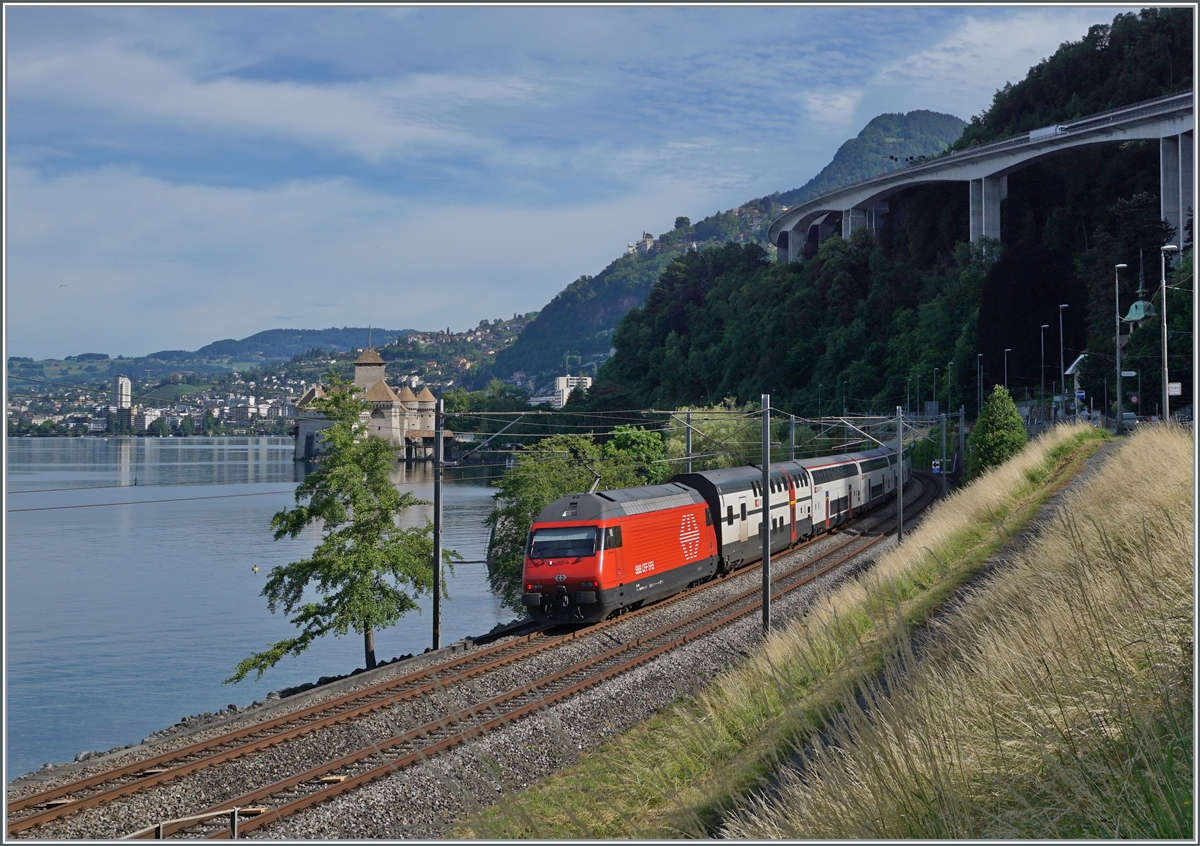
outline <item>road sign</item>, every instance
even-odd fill
[[[1138,404],[1139,398],[1137,394],[1130,394],[1129,399],[1130,403],[1136,405]]]
[[[1086,392],[1081,390],[1082,391],[1077,391],[1075,395],[1077,399],[1081,399],[1081,400],[1086,398]]]
[[[1168,390],[1168,396],[1181,396],[1181,382],[1168,382],[1167,386]]]
[[[1138,375],[1137,371],[1121,371],[1121,377],[1135,377]]]

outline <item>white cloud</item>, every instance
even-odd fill
[[[1007,82],[1017,82],[1024,78],[1031,67],[1053,54],[1064,41],[1081,39],[1092,24],[1111,22],[1113,16],[1125,10],[1113,7],[1068,8],[1011,10],[1002,15],[981,13],[969,15],[948,34],[936,43],[890,62],[880,69],[868,87],[871,107],[885,101],[892,104],[887,111],[904,111],[923,108],[952,113],[966,120],[989,107],[994,93]]]
[[[429,206],[372,193],[340,180],[301,182],[266,190],[181,185],[114,170],[44,180],[28,168],[12,167],[9,180],[8,305],[10,354],[56,357],[88,350],[136,356],[160,349],[193,349],[222,337],[241,337],[279,325],[283,315],[294,328],[372,324],[389,328],[467,327],[481,320],[539,308],[581,273],[597,273],[645,228],[665,231],[676,214],[712,201],[701,188],[667,179],[645,183],[642,191],[610,202],[555,209]]]
[[[165,60],[118,48],[110,41],[59,54],[9,59],[8,81],[11,99],[40,106],[52,104],[108,119],[212,133],[235,132],[320,145],[361,157],[372,164],[411,150],[488,150],[488,141],[476,135],[461,116],[473,108],[536,102],[547,95],[542,84],[518,77],[415,74],[404,78],[321,84],[265,81],[226,76],[207,80],[197,79]]]

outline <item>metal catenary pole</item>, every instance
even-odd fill
[[[941,416],[941,472],[939,480],[939,494],[944,495],[946,491],[947,487],[946,477],[948,472],[946,461],[947,433],[947,416],[944,412]]]
[[[433,573],[432,650],[440,649],[441,574],[442,552],[442,488],[443,464],[444,408],[443,399],[438,398],[435,415],[434,471],[433,561]]]
[[[896,486],[897,496],[897,541],[903,541],[903,497],[904,475],[903,428],[903,410],[902,406],[896,406],[896,423],[897,441],[896,445],[897,457],[897,482]]]
[[[789,460],[795,460],[795,414],[790,414],[790,447]]]
[[[959,406],[959,459],[962,463],[962,468],[959,473],[959,479],[960,485],[962,480],[967,473],[967,406]]]
[[[686,414],[685,441],[685,445],[687,458],[686,463],[686,472],[690,474],[692,471],[692,414],[689,410]]]
[[[771,585],[770,568],[771,531],[770,520],[770,394],[763,394],[761,398],[762,402],[762,506],[761,514],[762,556],[762,622],[764,634],[769,633],[771,621],[770,602],[770,589]]]

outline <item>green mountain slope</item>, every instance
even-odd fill
[[[921,110],[905,114],[886,114],[876,117],[854,138],[845,142],[823,170],[802,187],[747,202],[742,207],[713,214],[693,225],[684,217],[676,221],[681,225],[659,236],[657,244],[648,253],[620,256],[594,277],[582,276],[557,295],[523,331],[513,346],[497,354],[495,367],[485,375],[520,381],[537,389],[568,365],[586,370],[607,360],[615,327],[630,309],[641,304],[670,259],[683,255],[694,243],[700,250],[730,242],[753,243],[766,247],[766,227],[787,206],[900,166],[906,158],[931,155],[946,149],[961,133],[966,122],[950,115]]]
[[[1185,387],[1174,409],[1190,404],[1193,365],[1190,231],[1169,234],[1159,216],[1159,144],[1151,140],[1080,147],[1011,173],[1001,221],[1001,246],[968,244],[968,193],[963,183],[930,184],[892,195],[890,213],[877,238],[864,228],[847,241],[832,236],[807,260],[780,265],[756,245],[730,245],[678,258],[665,269],[642,307],[631,310],[614,333],[615,354],[601,370],[588,402],[595,409],[717,403],[729,396],[746,403],[768,392],[779,407],[803,415],[842,410],[886,412],[932,400],[935,375],[940,406],[976,413],[978,388],[1007,383],[1019,400],[1061,393],[1061,371],[1085,351],[1080,385],[1086,403],[1099,411],[1114,397],[1114,265],[1128,265],[1119,275],[1121,315],[1134,303],[1140,256],[1150,288],[1158,275],[1158,248],[1175,236],[1186,249],[1168,295],[1170,377]],[[1052,122],[1069,116],[1065,111],[1042,111],[1031,120],[1014,109],[1051,76],[1065,87],[1054,96],[1063,109],[1076,102],[1103,109],[1125,105],[1184,83],[1172,61],[1152,61],[1137,45],[1192,43],[1192,10],[1175,9],[1117,16],[1112,27],[1093,27],[1082,42],[1068,42],[1020,82],[997,93],[997,106],[972,124],[981,132]],[[1134,331],[1123,354],[1123,369],[1138,371],[1147,401],[1161,395],[1158,318],[1153,318]],[[1096,101],[1095,85],[1113,92]],[[1137,413],[1155,413],[1148,402]]]
[[[848,140],[839,148],[832,161],[805,185],[779,195],[778,203],[793,206],[834,190],[903,166],[906,159],[933,155],[947,148],[960,137],[967,123],[956,116],[924,110],[918,110],[905,114],[882,114],[875,118],[853,139]]]

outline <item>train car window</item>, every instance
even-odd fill
[[[713,525],[713,521],[712,516],[710,509],[706,507],[705,510],[705,523],[707,527]]]
[[[732,505],[727,505],[727,524],[732,527],[734,520],[734,509]]]
[[[745,521],[747,518],[747,507],[745,502],[741,502],[741,520]]]
[[[604,533],[604,547],[609,550],[620,548],[622,544],[621,526],[605,528]]]
[[[536,559],[559,558],[572,558],[592,556],[596,553],[598,529],[594,526],[543,528],[534,531],[530,546],[530,557]]]

